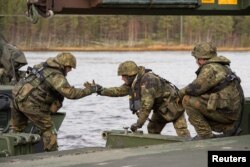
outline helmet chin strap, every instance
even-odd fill
[[[137,75],[132,75],[134,76],[128,76],[127,78],[129,87],[130,86],[132,86],[133,82],[135,79]]]
[[[62,71],[64,76],[67,76],[66,68],[65,67],[67,66],[59,65],[62,67]]]

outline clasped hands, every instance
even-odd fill
[[[90,91],[91,89],[91,93],[96,93],[100,94],[100,93],[102,90],[103,89],[101,85],[95,83],[94,79],[92,82],[93,83],[87,82],[86,82],[83,84],[85,88],[89,89]]]

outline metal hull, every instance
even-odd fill
[[[168,166],[173,167],[188,167],[186,166],[198,167],[207,166],[207,155],[209,150],[223,150],[227,151],[234,150],[239,150],[250,151],[250,135],[244,135],[242,136],[221,138],[196,141],[191,141],[157,145],[132,148],[116,149],[94,148],[88,148],[56,152],[35,154],[22,156],[11,157],[0,159],[0,163],[1,167],[16,167],[22,166],[29,167],[33,166],[40,167],[44,166],[55,167],[82,167],[107,166],[107,167],[130,166],[136,166],[151,167],[153,166],[164,167]]]

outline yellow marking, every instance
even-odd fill
[[[238,4],[238,0],[218,0],[218,4],[221,5],[237,5]]]
[[[215,0],[202,0],[202,3],[207,4],[211,4],[215,3]]]

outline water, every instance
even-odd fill
[[[121,78],[117,76],[117,70],[119,63],[128,60],[134,60],[138,65],[142,65],[153,70],[157,74],[174,83],[177,87],[182,88],[196,78],[195,72],[198,68],[193,57],[190,56],[190,52],[180,52],[176,51],[166,52],[168,51],[150,52],[146,52],[72,52],[77,58],[77,68],[68,74],[68,82],[76,87],[81,87],[85,81],[91,81],[94,79],[98,83],[105,87],[118,86],[123,84]],[[98,96],[94,94],[78,100],[65,100],[61,111],[67,114],[58,134],[58,141],[60,149],[61,150],[94,146],[105,146],[105,141],[101,138],[101,133],[106,130],[118,129],[122,130],[124,126],[129,126],[137,120],[136,116],[131,114],[131,112],[128,108],[128,97],[121,97],[117,98]],[[246,96],[250,97],[250,79],[248,73],[250,69],[249,65],[250,59],[250,52],[223,52],[220,54],[227,57],[232,61],[231,66],[233,70],[242,78],[242,85]],[[58,52],[25,52],[30,66],[46,60],[46,58],[55,56]],[[163,130],[162,134],[176,135],[175,131],[172,124],[168,124]],[[192,126],[188,124],[192,137],[196,134]],[[146,133],[146,123],[142,129]]]

